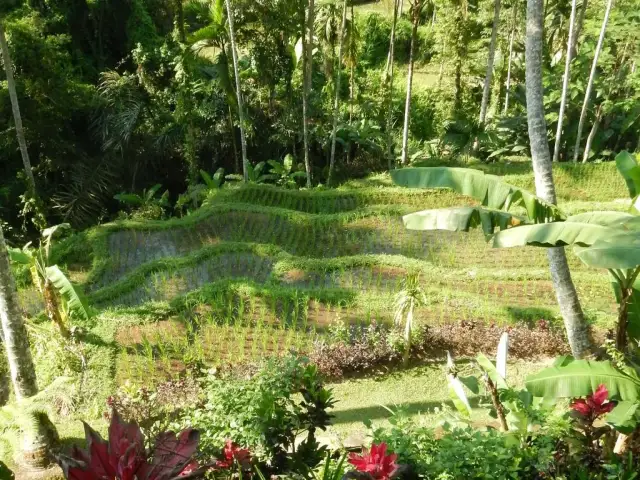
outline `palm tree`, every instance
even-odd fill
[[[494,17],[493,21],[492,32],[489,49],[489,53],[486,73],[483,90],[479,121],[482,126],[485,123],[491,87],[495,57],[497,38],[497,34],[499,22],[501,5],[501,0],[495,0],[494,7]]]
[[[11,271],[7,249],[1,225],[0,226],[0,319],[2,326],[2,336],[15,394],[18,400],[35,395],[38,391],[34,366],[30,351],[26,328],[19,307],[15,283]]]
[[[0,327],[0,407],[6,405],[9,399],[10,393],[10,378],[8,366],[5,359],[6,359],[2,330]]]
[[[527,0],[527,18],[525,56],[526,60],[526,92],[528,127],[537,196],[552,204],[557,204],[551,159],[547,139],[547,130],[543,100],[542,67],[543,32],[543,0]],[[572,280],[564,248],[560,247],[547,249],[552,280],[560,310],[563,317],[568,338],[573,354],[578,358],[584,357],[591,349],[589,331],[574,284]]]
[[[13,76],[13,66],[5,34],[2,17],[0,17],[0,49],[6,75],[7,83],[12,109],[17,138],[22,158],[27,186],[27,196],[32,199],[36,200],[36,209],[38,209],[38,203],[36,186],[31,164],[24,132],[19,104],[16,89],[15,80]],[[40,210],[36,210],[36,213],[40,214]]]
[[[331,154],[327,185],[331,187],[333,171],[335,164],[336,137],[339,113],[339,101],[341,81],[342,57],[343,48],[347,17],[347,0],[343,0],[343,4],[342,21],[339,36],[339,42],[337,63],[335,67],[336,72],[334,104],[333,109],[333,121],[331,143]]]
[[[426,295],[420,283],[420,276],[419,272],[409,272],[403,280],[401,289],[397,294],[395,300],[395,313],[394,322],[396,326],[401,327],[404,318],[404,335],[405,343],[403,355],[403,364],[405,367],[409,364],[412,341],[412,334],[414,313],[414,309],[427,303]]]
[[[401,162],[404,166],[407,162],[408,156],[408,141],[410,118],[411,100],[415,58],[417,47],[417,31],[420,18],[420,14],[425,4],[425,0],[415,0],[411,5],[411,10],[413,23],[411,39],[410,54],[407,81],[407,88],[405,106],[404,121],[403,138]]]
[[[236,94],[238,107],[239,125],[241,141],[241,145],[243,164],[243,174],[244,182],[248,182],[248,171],[249,163],[247,155],[247,145],[245,133],[245,120],[242,96],[241,83],[239,73],[239,69],[237,49],[235,34],[233,14],[231,4],[231,0],[226,0],[226,4],[229,26],[229,31],[232,55],[236,87]]]
[[[311,87],[313,67],[314,19],[314,0],[308,0],[308,11],[306,17],[306,26],[304,20],[302,30],[303,52],[303,126],[304,148],[305,167],[307,176],[307,187],[310,188],[312,184],[312,175],[310,158],[309,131],[309,98]]]
[[[585,121],[588,108],[590,103],[590,99],[596,72],[598,60],[601,53],[609,17],[613,2],[613,0],[608,0],[601,29],[600,34],[594,55],[594,57],[585,95],[584,101],[580,117],[578,127],[573,155],[573,161],[577,162],[580,148],[580,144]]]
[[[566,106],[567,97],[570,75],[570,68],[573,52],[573,45],[575,33],[575,21],[577,5],[577,0],[572,0],[571,13],[569,23],[569,34],[568,39],[562,90],[558,122],[554,149],[553,162],[557,162],[559,160],[564,114]]]

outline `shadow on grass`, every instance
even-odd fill
[[[364,422],[366,420],[374,420],[390,418],[393,411],[401,410],[403,413],[411,415],[423,413],[422,414],[431,412],[436,408],[442,407],[443,403],[452,406],[454,405],[448,401],[426,401],[424,402],[413,402],[396,405],[372,405],[372,406],[342,410],[332,412],[335,416],[332,421],[334,425],[346,423]],[[469,398],[472,408],[478,407],[480,397]]]

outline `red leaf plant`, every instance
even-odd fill
[[[241,448],[231,440],[227,440],[223,452],[223,459],[217,461],[214,467],[221,469],[229,469],[233,467],[236,460],[243,470],[250,469],[251,455],[248,449]]]
[[[592,395],[587,396],[586,399],[576,399],[571,404],[571,408],[586,419],[593,421],[599,417],[611,411],[615,407],[615,403],[608,401],[609,392],[604,384],[601,384]]]
[[[195,474],[199,467],[193,457],[199,444],[199,431],[191,429],[184,430],[177,435],[172,432],[166,432],[157,437],[154,450],[147,452],[144,446],[144,438],[137,423],[126,423],[114,409],[108,433],[108,441],[103,440],[101,436],[85,423],[85,431],[87,450],[82,450],[74,446],[70,458],[61,456],[59,462],[67,480],[169,480]]]
[[[397,458],[397,454],[386,454],[387,447],[386,443],[372,444],[370,451],[363,449],[362,454],[352,453],[349,455],[348,462],[354,466],[358,471],[368,473],[374,480],[390,480],[398,469],[398,465],[395,463]]]

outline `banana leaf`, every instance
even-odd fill
[[[617,269],[633,269],[640,265],[640,235],[637,233],[631,233],[614,235],[610,234],[594,243],[588,248],[576,249],[576,253],[581,260],[587,265],[594,268]]]
[[[640,406],[639,402],[624,401],[620,401],[606,417],[606,421],[618,431],[628,435],[629,434],[634,431],[638,424],[638,409]]]
[[[571,222],[593,224],[619,229],[622,232],[640,230],[640,216],[624,212],[608,211],[597,211],[595,212],[588,212],[571,216],[566,219],[567,222]]]
[[[10,260],[15,263],[23,265],[27,265],[31,264],[33,259],[33,255],[27,249],[26,251],[18,248],[11,247],[7,247],[7,250]]]
[[[532,375],[526,379],[526,387],[535,397],[556,398],[566,398],[583,397],[592,394],[601,384],[605,385],[609,392],[610,398],[619,399],[627,401],[636,401],[640,399],[640,378],[635,370],[629,367],[622,369],[618,369],[609,361],[599,361],[579,360],[564,358],[564,362],[559,362]]]
[[[615,161],[616,161],[616,165],[620,173],[624,178],[627,185],[630,197],[634,198],[640,195],[640,166],[634,156],[628,152],[624,151],[617,155]]]
[[[391,177],[396,185],[412,188],[449,188],[459,193],[473,198],[482,203],[482,205],[491,209],[508,211],[511,207],[520,206],[525,208],[528,218],[534,222],[541,222],[565,219],[564,214],[555,206],[537,197],[530,192],[504,182],[498,176],[487,174],[478,170],[459,168],[437,167],[423,167],[419,168],[408,168],[391,171]]]
[[[431,230],[468,231],[480,226],[486,235],[492,235],[496,229],[501,230],[526,223],[526,219],[522,217],[498,210],[492,210],[481,207],[461,207],[457,208],[435,209],[404,215],[403,221],[406,228],[412,230]]]
[[[493,247],[502,248],[527,246],[550,247],[556,247],[569,245],[590,246],[599,240],[612,235],[612,229],[595,224],[571,222],[567,221],[532,225],[526,225],[498,232],[493,238]]]
[[[494,365],[484,354],[480,353],[476,358],[476,360],[481,367],[485,370],[489,377],[498,388],[499,389],[507,389],[508,386],[505,380],[502,376],[498,371]]]
[[[56,264],[55,266],[46,267],[46,274],[48,279],[49,279],[66,303],[70,311],[76,314],[86,321],[92,316],[91,311],[80,289],[74,286]]]

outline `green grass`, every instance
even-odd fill
[[[333,442],[352,436],[361,436],[366,433],[365,420],[371,420],[374,426],[386,426],[391,413],[388,409],[395,411],[399,409],[413,417],[417,422],[419,418],[435,427],[438,421],[438,410],[443,404],[450,405],[443,362],[435,362],[432,364],[380,375],[368,378],[354,379],[331,385],[337,403],[332,412],[335,416],[333,424],[327,432],[326,439]],[[509,362],[507,373],[509,384],[515,387],[523,387],[525,377],[545,366],[548,362],[522,362]],[[494,423],[487,414],[487,409],[481,405],[481,398],[469,392],[469,396],[473,409],[471,421],[480,424]],[[469,363],[458,362],[462,374],[476,374],[474,367]]]

